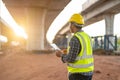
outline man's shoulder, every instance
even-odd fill
[[[78,37],[74,35],[71,39],[72,40],[78,40]]]

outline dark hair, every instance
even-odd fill
[[[77,29],[81,29],[83,26],[83,24],[78,24],[74,22],[71,22],[71,24],[75,26]]]

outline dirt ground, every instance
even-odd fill
[[[42,53],[38,53],[26,52],[19,50],[20,51],[14,50],[9,50],[3,53],[1,51],[0,56],[0,80],[68,80],[67,77],[67,73],[66,64],[62,63],[60,59],[56,57],[54,53],[46,54]],[[120,56],[96,55],[94,55],[95,61],[95,69],[94,73],[93,80],[120,80]]]

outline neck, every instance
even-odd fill
[[[81,29],[76,29],[74,32],[74,33],[82,31]]]

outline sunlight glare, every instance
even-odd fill
[[[1,21],[6,25],[12,29],[13,29],[16,34],[26,39],[27,39],[27,35],[24,30],[25,29],[23,29],[18,25],[10,14],[9,12],[2,1],[3,0],[0,0],[0,8],[1,6],[0,11],[0,21]]]
[[[5,42],[5,44],[8,40],[7,37],[6,37],[2,35],[0,35],[0,42]]]

